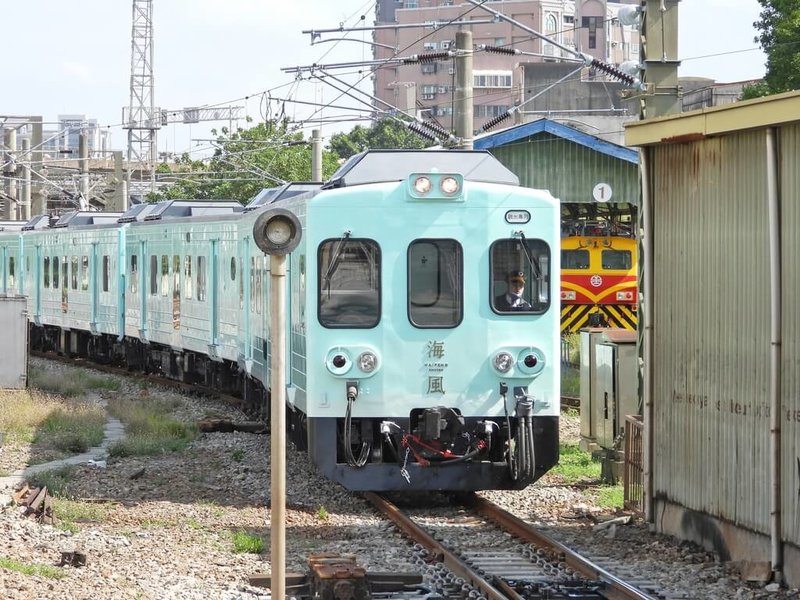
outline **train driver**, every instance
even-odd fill
[[[525,286],[525,274],[521,271],[514,270],[508,273],[506,280],[506,292],[496,297],[495,298],[495,306],[497,310],[504,311],[514,311],[531,310],[531,305],[523,297]]]

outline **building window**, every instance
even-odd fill
[[[505,113],[509,108],[509,106],[503,105],[477,105],[474,107],[475,117],[488,118],[492,118],[497,117]]]
[[[418,0],[405,0],[404,3],[404,8],[409,9],[418,7]]]
[[[495,72],[487,71],[476,71],[473,75],[473,86],[476,88],[512,88],[512,75],[511,71],[499,71]]]
[[[498,37],[494,39],[494,45],[497,46],[504,46],[506,42],[504,37]]]
[[[603,20],[599,17],[582,17],[582,27],[588,29],[588,45],[589,49],[597,49],[597,33],[599,28],[602,27]]]
[[[421,72],[424,74],[435,74],[437,71],[437,63],[422,63],[421,66]]]

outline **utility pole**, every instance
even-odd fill
[[[123,128],[128,130],[128,144],[127,149],[129,192],[133,191],[131,187],[131,171],[138,171],[140,179],[137,191],[143,192],[148,186],[144,181],[146,172],[149,181],[149,191],[155,191],[155,167],[157,159],[157,131],[160,126],[159,113],[155,106],[154,93],[153,58],[153,9],[152,0],[133,0],[131,68],[129,107],[123,110]]]
[[[642,117],[647,119],[681,112],[680,91],[678,83],[678,67],[681,63],[678,59],[678,0],[642,0],[639,11],[641,24],[640,29],[642,70],[640,78],[644,85],[644,93],[638,96],[642,101]]]
[[[456,86],[454,98],[454,105],[455,135],[459,139],[458,148],[469,150],[473,149],[473,54],[472,31],[465,30],[456,32],[456,47],[458,53],[456,59]]]
[[[16,220],[17,184],[16,178],[17,162],[16,152],[17,150],[17,134],[16,130],[13,126],[5,132],[4,141],[6,149],[2,161],[5,165],[4,172],[6,179],[6,192],[7,198],[4,204],[4,218],[7,220]]]
[[[311,146],[312,150],[312,170],[311,181],[315,182],[319,182],[323,181],[322,156],[322,142],[321,131],[315,128],[312,132]]]
[[[26,138],[22,140],[22,177],[21,200],[19,204],[18,211],[20,219],[27,222],[31,219],[31,153],[30,155],[31,141]]]
[[[90,210],[89,199],[89,186],[88,143],[87,133],[83,132],[79,136],[79,170],[80,174],[79,199],[78,210]]]

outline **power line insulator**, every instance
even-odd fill
[[[481,127],[481,131],[485,132],[495,127],[502,122],[507,119],[511,116],[511,111],[507,111],[502,114],[490,120]]]
[[[434,142],[440,141],[430,132],[424,129],[419,123],[415,122],[411,122],[406,124],[407,128],[415,133],[428,140]]]
[[[434,52],[436,53],[416,54],[404,59],[403,60],[403,64],[428,63],[452,58],[451,53],[447,52]]]
[[[635,86],[637,79],[629,75],[609,64],[601,61],[598,59],[593,59],[591,62],[591,66],[624,83],[630,86]]]
[[[498,46],[483,46],[483,50],[490,53],[494,53],[508,55],[516,55],[521,54],[521,51],[517,49]]]

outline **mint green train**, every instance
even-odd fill
[[[369,151],[350,158],[325,184],[290,184],[263,191],[245,207],[235,202],[172,201],[134,206],[124,214],[75,212],[54,221],[43,216],[23,225],[0,224],[2,293],[27,295],[34,346],[151,371],[239,395],[252,415],[268,418],[271,346],[270,259],[265,254],[264,215],[277,210],[293,216],[303,235],[286,260],[286,387],[288,436],[327,477],[352,490],[463,491],[524,488],[557,464],[559,443],[559,203],[548,192],[519,187],[517,178],[486,151]]]

